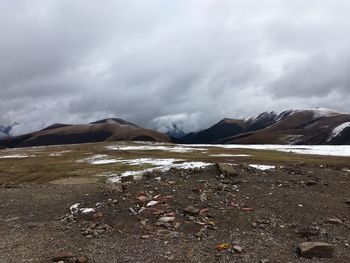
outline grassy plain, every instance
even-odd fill
[[[161,144],[145,143],[140,144],[133,142],[105,142],[101,143],[97,143],[74,145],[66,145],[41,147],[10,149],[0,150],[0,184],[10,182],[17,183],[30,182],[43,183],[59,179],[70,178],[89,178],[98,176],[99,180],[103,181],[106,176],[110,174],[116,174],[128,171],[136,171],[153,167],[149,164],[143,164],[131,165],[119,163],[103,164],[92,164],[88,162],[88,159],[96,155],[106,155],[105,159],[127,159],[150,158],[161,159],[172,158],[187,161],[198,161],[212,163],[222,162],[237,163],[259,164],[282,165],[301,165],[306,164],[330,166],[337,169],[350,168],[350,157],[342,157],[310,155],[304,155],[267,150],[239,149],[229,149],[218,147],[214,147],[198,146],[199,150],[191,150],[184,152],[177,152],[161,150],[113,150],[108,148],[108,146],[159,146]],[[29,156],[25,158],[1,158],[5,156],[15,156],[18,155]],[[240,155],[250,155],[246,156],[212,156],[217,154]],[[164,144],[160,146],[181,146],[182,145]]]

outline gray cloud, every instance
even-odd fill
[[[319,0],[301,1],[274,0],[260,1],[204,0],[152,1],[142,0],[128,1],[56,0],[52,1],[38,0],[31,1],[5,0],[0,5],[0,123],[17,121],[21,124],[14,129],[18,133],[38,129],[56,122],[81,123],[107,117],[117,116],[147,127],[163,129],[171,122],[176,122],[186,130],[199,129],[224,117],[247,117],[266,110],[282,110],[290,108],[330,107],[342,111],[348,111],[348,102],[350,98],[350,79],[348,75],[350,64],[349,38],[347,32],[350,25],[350,3],[345,0]]]

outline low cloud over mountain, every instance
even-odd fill
[[[18,134],[43,128],[53,122],[84,123],[103,118],[117,116],[149,128],[162,130],[176,119],[178,125],[186,130],[203,129],[212,123],[227,116],[247,117],[269,110],[281,111],[290,108],[302,108],[323,106],[347,112],[350,99],[349,79],[350,55],[348,29],[350,25],[350,2],[341,0],[327,1],[311,0],[307,2],[300,0],[237,1],[227,0],[128,1],[110,0],[99,2],[91,0],[29,1],[12,0],[0,2],[0,123],[15,121],[20,123],[12,132]]]

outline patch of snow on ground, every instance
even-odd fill
[[[103,154],[99,154],[97,155],[92,155],[94,156],[81,160],[76,161],[79,162],[87,162],[94,165],[105,164],[110,164],[119,162],[122,160],[116,159],[111,159],[107,158],[110,156]]]
[[[148,172],[152,172],[156,170],[163,172],[169,171],[171,168],[180,169],[189,169],[202,168],[211,165],[210,163],[198,162],[188,162],[174,163],[177,162],[184,161],[180,159],[159,159],[143,158],[138,159],[126,160],[118,160],[118,161],[129,164],[133,165],[137,165],[148,164],[155,165],[155,167],[145,169],[136,171],[126,171],[118,175],[112,174],[108,176],[110,182],[121,182],[121,177],[130,176],[138,177]]]
[[[177,161],[183,161],[180,159],[161,159],[143,158],[137,158],[139,159],[121,160],[119,161],[122,163],[123,163],[131,165],[139,165],[148,164],[158,166],[168,166],[172,164]]]
[[[17,158],[24,158],[33,157],[35,156],[31,156],[25,155],[17,154],[15,155],[8,155],[0,156],[0,159],[4,159]]]
[[[242,154],[213,154],[209,156],[216,157],[248,157],[252,155]]]
[[[139,145],[135,146],[107,146],[107,148],[111,150],[128,151],[150,151],[157,150],[181,153],[183,153],[191,151],[197,151],[206,150],[208,149],[192,148],[194,147],[184,146],[178,146],[152,145]]]
[[[66,151],[55,152],[48,155],[51,157],[56,157],[61,156],[65,153],[71,152],[71,150],[68,150]]]
[[[102,159],[98,160],[94,160],[90,162],[90,163],[94,165],[105,164],[110,164],[119,162],[119,160],[115,159]]]
[[[266,165],[254,164],[250,164],[249,166],[256,169],[266,171],[264,170],[268,170],[275,169],[275,166],[271,165]]]
[[[350,122],[346,122],[336,127],[332,130],[330,138],[327,140],[329,141],[333,138],[334,138],[340,135],[344,129],[348,128],[349,126],[350,128]]]
[[[211,163],[199,162],[185,162],[183,163],[174,164],[169,168],[184,169],[190,169],[203,168],[211,165]]]

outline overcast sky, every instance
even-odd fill
[[[170,122],[176,122],[186,130],[195,130],[214,123],[224,117],[248,117],[264,111],[279,111],[292,108],[328,107],[349,113],[350,96],[350,0],[129,0],[122,1],[116,0],[0,0],[0,123],[20,122],[15,132],[19,133],[38,129],[56,122],[67,123],[82,123],[108,117],[119,117],[146,127],[162,129]]]

